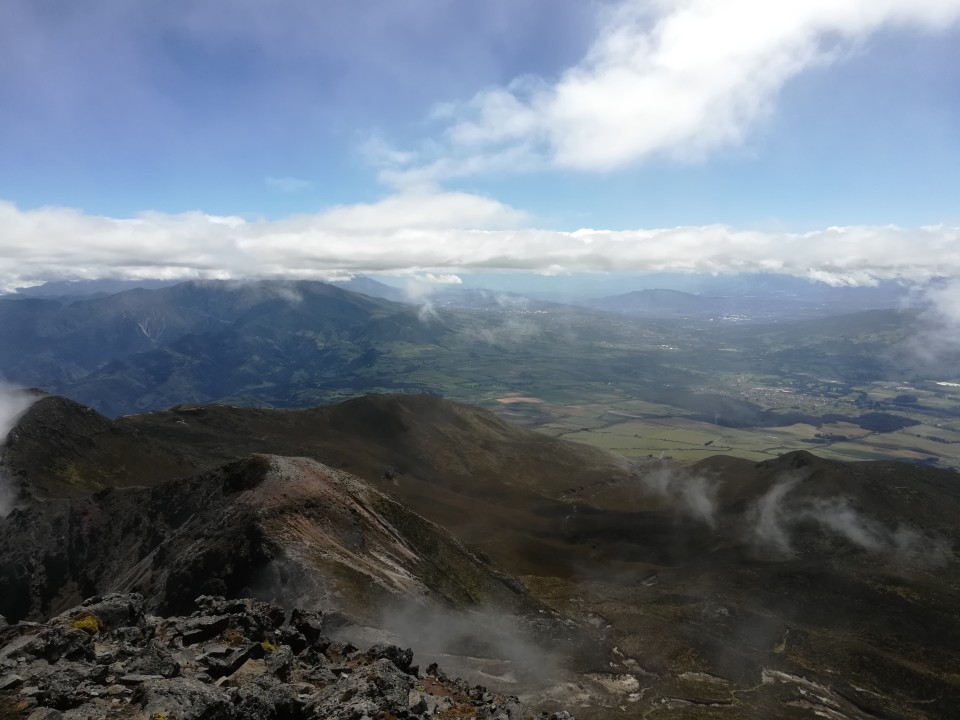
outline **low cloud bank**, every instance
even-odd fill
[[[10,431],[15,425],[20,416],[35,402],[37,397],[23,390],[0,382],[0,448],[1,450]],[[16,491],[2,466],[0,466],[0,518],[6,517],[13,508],[16,500]]]
[[[873,285],[882,280],[899,279],[914,282],[960,276],[960,227],[939,225],[922,227],[872,226],[833,227],[804,233],[764,232],[717,225],[621,230],[584,229],[564,231],[535,228],[526,214],[490,198],[464,193],[435,191],[396,194],[374,203],[337,207],[313,214],[263,221],[195,212],[175,215],[148,212],[129,219],[93,216],[74,209],[50,207],[26,211],[0,200],[0,291],[53,280],[116,279],[225,279],[269,277],[343,279],[359,273],[415,276],[414,286],[457,283],[457,273],[528,272],[546,274],[629,272],[667,272],[720,274],[769,273],[796,276],[837,285]]]

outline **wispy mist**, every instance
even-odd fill
[[[489,609],[456,609],[432,603],[426,598],[396,598],[357,614],[356,609],[344,605],[335,587],[320,573],[281,553],[262,569],[242,592],[289,609],[297,607],[325,612],[330,622],[324,629],[338,638],[362,645],[383,641],[414,649],[416,660],[422,667],[436,661],[446,673],[505,691],[527,690],[555,683],[563,674],[563,652],[556,643],[575,641],[574,636],[564,639],[566,631],[547,618],[532,620]],[[542,642],[543,637],[553,638],[550,644]],[[549,624],[549,632],[539,626]]]
[[[455,275],[438,275],[431,273],[414,273],[403,276],[403,290],[408,301],[418,307],[418,319],[424,323],[438,320],[439,316],[436,310],[433,296],[440,290],[451,285],[457,285],[461,283],[461,279]]]
[[[719,484],[716,480],[704,476],[692,475],[664,465],[639,477],[646,488],[660,498],[670,503],[673,508],[685,515],[701,521],[714,528],[717,523],[717,499]]]
[[[529,298],[510,294],[479,291],[479,295],[493,313],[487,317],[488,323],[463,329],[462,334],[469,340],[501,347],[511,347],[537,338],[543,335],[544,331],[542,324],[531,314]]]
[[[0,382],[0,461],[2,461],[2,449],[9,433],[23,413],[37,400],[36,396],[22,389]],[[6,517],[13,508],[16,500],[16,492],[1,463],[0,466],[0,518]]]
[[[789,478],[776,483],[758,500],[750,514],[752,522],[750,526],[752,530],[754,542],[765,549],[772,549],[776,554],[787,555],[792,554],[791,541],[787,530],[786,515],[783,500],[794,488],[799,481],[799,478]]]
[[[793,494],[802,480],[796,476],[783,476],[756,502],[750,513],[749,533],[756,548],[784,557],[794,556],[801,529],[812,525],[822,532],[839,539],[867,552],[889,556],[897,561],[935,565],[942,565],[952,557],[952,544],[948,539],[901,523],[890,527],[860,511],[846,497],[798,497]]]
[[[919,358],[924,364],[932,366],[946,366],[946,372],[956,371],[955,359],[960,352],[960,280],[955,280],[934,282],[914,291],[906,300],[908,307],[919,309],[919,321],[911,338],[908,349],[913,356]]]
[[[445,671],[500,690],[515,690],[514,686],[529,689],[539,685],[555,683],[562,674],[562,654],[559,648],[549,648],[535,637],[538,633],[531,623],[513,615],[489,610],[458,610],[408,601],[398,601],[383,608],[378,627],[388,634],[390,641],[413,649],[419,662],[438,662]]]
[[[796,557],[802,534],[813,529],[870,553],[887,556],[896,561],[937,565],[947,562],[952,556],[952,544],[949,539],[900,523],[888,526],[855,507],[850,499],[839,495],[826,497],[811,496],[800,493],[804,476],[800,473],[783,474],[742,513],[724,515],[719,500],[723,482],[714,476],[693,474],[682,469],[663,466],[638,475],[644,488],[666,504],[668,511],[696,520],[721,531],[732,524],[748,543],[764,556],[782,559]]]

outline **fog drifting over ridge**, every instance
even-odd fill
[[[837,285],[869,285],[892,279],[921,282],[935,278],[960,277],[960,226],[940,225],[906,228],[893,225],[833,227],[807,232],[772,232],[715,225],[625,230],[583,229],[566,231],[537,228],[527,214],[488,197],[466,193],[437,191],[400,194],[372,203],[333,207],[320,212],[270,220],[254,220],[195,212],[176,214],[146,212],[128,219],[91,215],[76,209],[52,207],[26,210],[0,200],[0,291],[56,280],[99,279],[218,279],[272,277],[338,279],[360,273],[402,275],[501,272],[530,272],[554,275],[582,272],[772,273],[801,277]]]
[[[5,442],[8,434],[22,414],[39,398],[35,395],[27,392],[22,389],[16,388],[0,381],[0,447]],[[1,465],[0,468],[0,518],[6,517],[13,507],[15,500],[15,493]]]
[[[816,495],[801,493],[805,474],[798,472],[787,472],[775,479],[764,492],[748,504],[744,513],[733,516],[743,535],[743,539],[764,556],[779,560],[797,557],[797,541],[811,528],[866,552],[904,562],[925,565],[942,565],[953,560],[953,544],[949,538],[899,522],[891,526],[871,516],[843,494]],[[715,476],[695,473],[667,465],[640,474],[638,478],[644,491],[658,497],[672,513],[703,523],[713,530],[725,520],[720,498],[723,482]]]

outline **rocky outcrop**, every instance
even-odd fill
[[[362,718],[529,718],[535,715],[517,700],[448,677],[434,665],[423,672],[413,662],[412,651],[381,643],[364,650],[326,637],[328,620],[323,613],[297,610],[288,613],[276,606],[255,600],[202,596],[196,599],[197,610],[188,616],[164,618],[147,614],[144,598],[136,593],[92,597],[43,624],[26,622],[0,627],[0,718],[39,720],[97,720],[115,718],[154,720],[254,720],[316,718],[351,720]],[[538,717],[571,720],[566,712]]]

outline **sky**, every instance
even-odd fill
[[[354,274],[410,275],[440,284],[483,273],[535,273],[558,277],[581,272],[781,273],[835,284],[868,285],[885,280],[923,281],[960,278],[960,0],[388,0],[170,0],[160,3],[126,0],[0,0],[0,290],[65,279],[122,278],[348,277]]]

